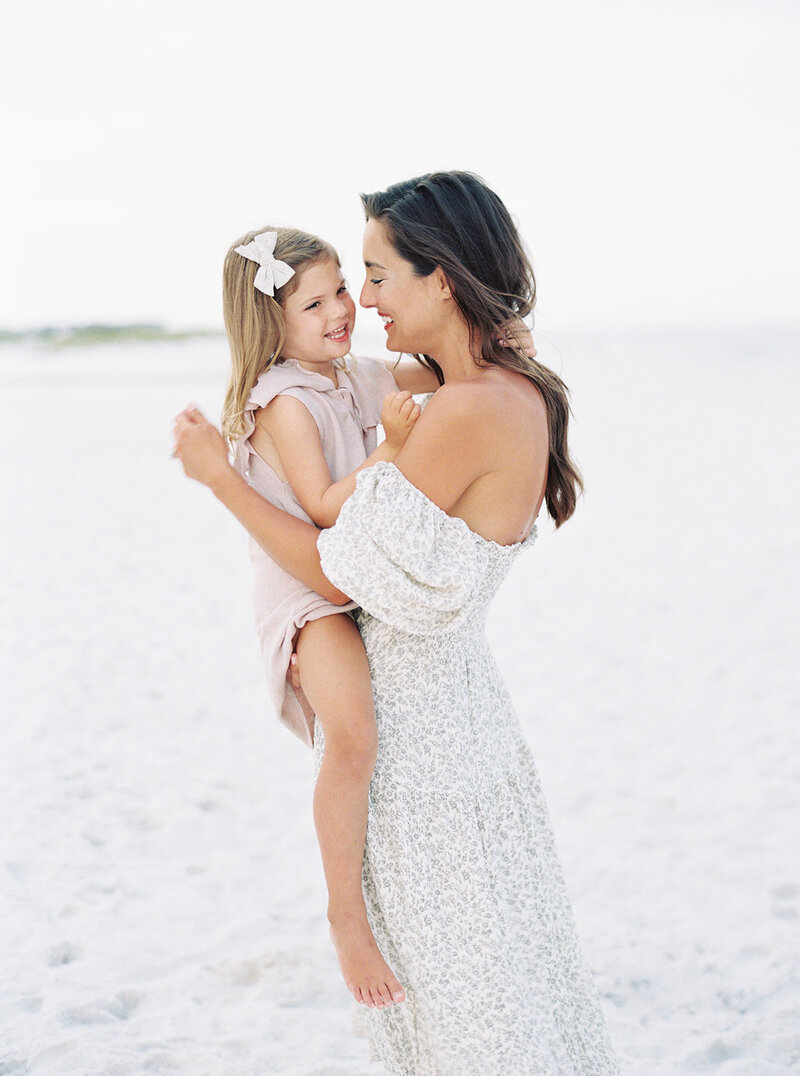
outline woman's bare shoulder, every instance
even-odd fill
[[[495,368],[481,372],[477,377],[447,383],[439,388],[426,409],[432,416],[470,421],[482,420],[491,415],[502,414],[506,420],[518,419],[527,422],[547,422],[546,406],[538,389],[527,377],[510,370]]]

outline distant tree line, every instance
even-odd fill
[[[0,330],[0,344],[30,342],[53,346],[75,346],[111,342],[135,342],[170,341],[219,335],[216,331],[195,329],[171,330],[158,323],[135,323],[118,325],[108,324],[93,324],[70,326],[51,326],[22,330]]]

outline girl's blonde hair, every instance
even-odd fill
[[[329,259],[340,265],[338,254],[332,246],[318,237],[295,229],[268,226],[248,232],[233,243],[226,254],[223,270],[223,304],[224,320],[231,353],[231,368],[226,391],[221,422],[223,434],[231,445],[246,432],[243,415],[247,401],[258,378],[278,360],[285,341],[286,329],[283,303],[297,288],[301,272],[313,264]],[[295,270],[295,274],[270,297],[254,287],[254,280],[259,268],[257,263],[237,253],[235,248],[247,244],[264,231],[273,231],[278,233],[273,256]]]

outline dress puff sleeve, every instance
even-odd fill
[[[393,463],[379,462],[358,475],[356,489],[343,506],[335,526],[320,533],[318,543],[323,571],[330,581],[375,618],[412,635],[431,635],[455,629],[470,614],[472,602],[486,570],[487,552],[484,542],[461,520],[449,516],[406,479]]]

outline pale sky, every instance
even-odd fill
[[[800,92],[800,6],[794,0],[634,2],[575,0],[460,2],[345,3],[142,0],[127,7],[96,0],[33,2],[5,17],[0,70],[6,167],[2,169],[0,328],[100,321],[160,320],[174,326],[221,326],[220,275],[224,250],[242,231],[265,224],[291,224],[319,233],[339,248],[354,292],[362,282],[360,193],[427,171],[451,167],[476,171],[496,189],[516,217],[535,264],[539,289],[538,324],[553,327],[782,324],[800,321],[798,279],[800,160],[796,118]]]

